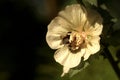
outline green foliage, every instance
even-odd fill
[[[81,69],[71,69],[69,73],[69,76],[72,77],[83,70],[84,69],[90,64],[87,62],[85,62],[82,68],[81,66]]]
[[[99,59],[93,59],[89,66],[84,69],[72,77],[68,79],[64,79],[67,80],[118,80],[118,79],[115,74],[114,71],[111,66],[108,60],[103,58],[103,56],[99,56]]]
[[[91,5],[98,6],[97,1],[98,0],[82,0],[85,5],[89,5],[87,4]]]
[[[120,46],[109,46],[108,48],[113,57],[116,62],[118,59],[116,56],[116,53],[120,50]],[[119,53],[118,52],[118,54],[119,54]]]
[[[120,30],[116,30],[118,31],[114,31],[110,36],[108,39],[109,44],[115,46],[119,46],[120,44]]]
[[[64,0],[66,1],[62,3],[64,4],[60,5],[60,9],[62,9],[68,5],[75,4],[78,2],[75,0]]]

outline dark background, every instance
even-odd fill
[[[40,13],[45,12],[43,13],[47,12],[42,10],[39,9],[40,5],[42,5],[43,5],[43,9],[44,7],[44,0],[38,0],[39,1],[39,5],[37,6],[35,6],[37,2],[37,0],[36,1],[36,2],[33,0],[34,1],[32,4],[32,0],[4,0],[0,1],[0,76],[0,80],[27,80],[34,79],[36,75],[35,70],[36,66],[38,66],[38,65],[46,62],[47,60],[43,57],[36,55],[37,52],[38,50],[40,55],[43,52],[40,47],[47,46],[45,39],[45,37],[47,29],[47,25],[49,22],[48,18],[47,20],[46,17],[51,15],[45,14],[43,15],[38,13],[36,13],[40,11]],[[39,17],[35,16],[38,15]],[[37,11],[38,9],[40,10],[38,11]]]

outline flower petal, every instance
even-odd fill
[[[75,67],[80,63],[81,59],[81,58],[85,52],[85,49],[81,49],[81,51],[77,53],[71,53],[68,48],[69,47],[64,47],[56,51],[54,57],[57,62],[66,67],[71,68]]]
[[[67,73],[69,72],[70,68],[66,67],[63,67],[63,72],[61,76],[62,77]]]
[[[100,38],[99,36],[94,36],[87,45],[86,52],[85,50],[84,60],[87,60],[88,59],[90,55],[94,54],[100,50],[100,46],[99,42]]]
[[[92,53],[90,50],[86,49],[86,51],[83,57],[84,57],[84,61],[87,60]]]
[[[95,37],[91,37],[93,38],[91,39],[89,44],[87,44],[87,49],[89,49],[92,53],[90,54],[94,54],[100,50],[100,42],[99,44],[100,37],[98,36],[93,36]]]
[[[90,27],[86,32],[87,32],[87,34],[94,36],[99,36],[101,34],[103,27],[103,25],[101,24],[95,23],[95,25],[91,26]]]
[[[54,57],[56,61],[57,62],[61,64],[63,64],[65,59],[67,58],[69,54],[67,53],[69,53],[67,47],[63,47],[63,48],[58,49],[55,53]]]
[[[89,21],[90,25],[94,25],[96,23],[102,24],[102,20],[103,22],[102,18],[99,13],[94,10],[93,10],[89,8],[87,8],[87,20]]]
[[[103,25],[102,26],[102,21],[103,21],[101,16],[95,11],[90,9],[87,9],[87,21],[85,26],[84,27],[85,32],[86,32],[91,35],[100,35],[102,31]]]
[[[67,32],[71,31],[70,30],[70,26],[72,25],[67,22],[66,23],[66,19],[65,21],[64,19],[60,17],[56,17],[56,18],[52,20],[52,21],[48,26],[48,31],[46,35],[46,40],[49,46],[53,49],[57,49],[63,46],[62,41],[61,35],[62,36],[66,36]]]
[[[60,35],[49,33],[51,32],[47,32],[46,39],[47,42],[49,46],[53,49],[57,49],[65,45],[62,44],[62,38],[61,40]]]
[[[68,6],[65,8],[66,9],[60,12],[59,12],[59,16],[60,16],[65,19],[67,21],[74,25],[74,26],[72,26],[73,29],[76,29],[77,28],[77,30],[82,30],[83,26],[85,23],[87,19],[87,17],[86,17],[86,11],[83,6],[79,5],[79,4],[73,4],[73,5]],[[79,29],[78,29],[79,28]]]

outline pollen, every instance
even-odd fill
[[[80,50],[85,47],[86,43],[86,41],[87,37],[85,32],[79,33],[81,32],[74,32],[76,31],[72,32],[70,35],[69,44],[69,49],[73,52],[79,51]]]

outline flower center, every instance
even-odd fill
[[[86,41],[87,37],[85,32],[81,32],[81,33],[73,31],[74,32],[68,32],[67,36],[63,38],[63,42],[64,44],[68,44],[68,46],[71,52],[75,53],[83,48],[87,47],[86,46]]]
[[[86,38],[87,40],[86,33],[84,32],[80,32],[82,33],[76,32],[72,32],[70,36],[69,43],[69,47],[72,52],[75,52],[80,50],[85,47],[86,47]]]

